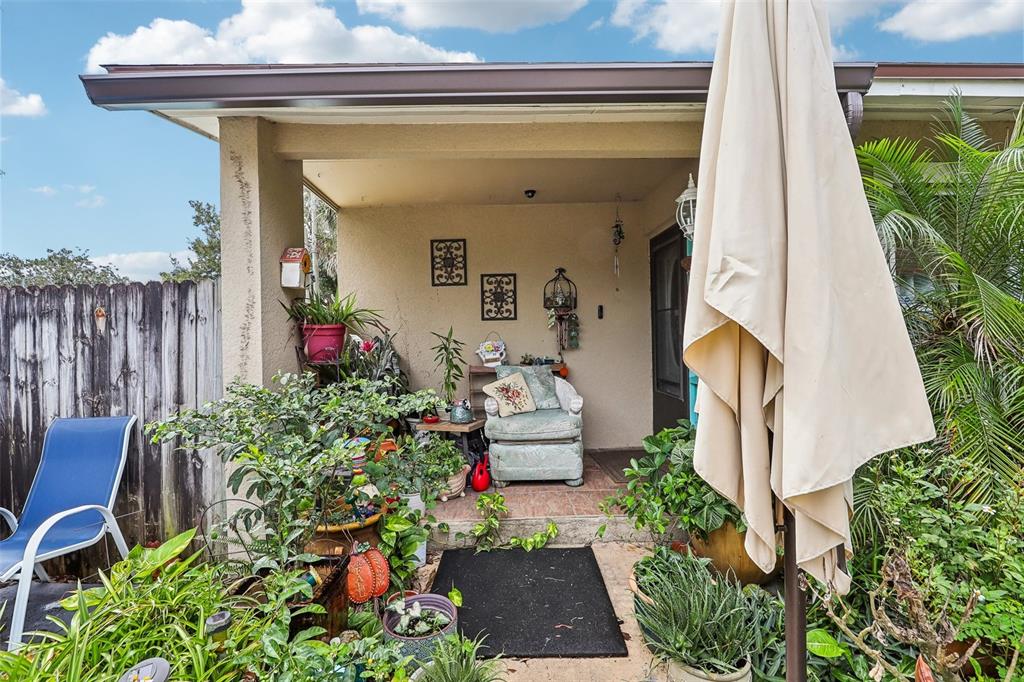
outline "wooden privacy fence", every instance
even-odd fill
[[[175,451],[173,444],[153,445],[143,435],[142,426],[185,407],[194,407],[221,396],[220,293],[217,281],[29,288],[0,288],[0,505],[19,515],[38,463],[47,426],[55,417],[125,415],[138,416],[115,512],[129,544],[162,539],[195,524],[205,505],[224,496],[222,467],[216,457]],[[54,572],[87,575],[106,565],[115,548],[103,544],[54,563]]]

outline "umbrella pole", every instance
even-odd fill
[[[806,594],[800,587],[799,572],[796,557],[795,519],[789,509],[784,507],[783,511],[784,555],[785,640],[786,644],[786,682],[807,682],[806,657]]]

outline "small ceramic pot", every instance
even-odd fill
[[[667,671],[667,681],[672,682],[752,682],[752,673],[749,661],[740,669],[733,673],[724,674],[708,673],[671,660],[666,663]]]
[[[446,502],[450,499],[465,496],[466,481],[466,477],[470,469],[469,464],[465,464],[461,470],[447,479],[446,486],[446,491],[442,493],[440,498],[442,502]]]

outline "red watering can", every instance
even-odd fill
[[[491,483],[491,479],[488,468],[489,464],[489,455],[485,451],[481,460],[478,460],[473,469],[470,480],[470,484],[473,490],[478,492],[482,492],[488,489]]]

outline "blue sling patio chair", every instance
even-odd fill
[[[136,420],[135,416],[88,418],[59,418],[52,422],[45,435],[41,460],[19,520],[10,510],[0,508],[0,514],[11,528],[12,535],[0,541],[0,582],[19,578],[7,649],[14,651],[21,643],[33,572],[43,581],[49,580],[40,562],[74,552],[98,543],[108,531],[122,557],[127,556],[128,548],[112,511],[126,461],[131,429]]]

